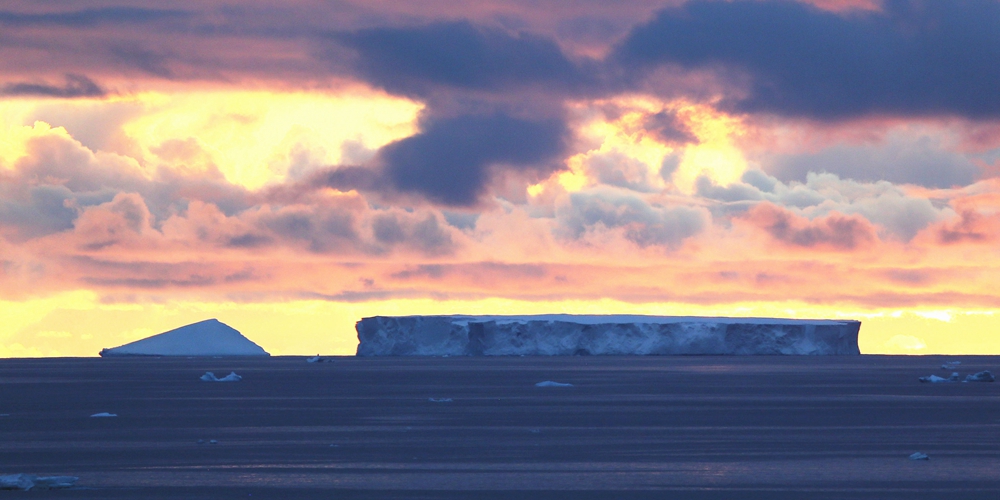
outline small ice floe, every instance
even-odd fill
[[[941,365],[941,369],[947,370],[951,371],[957,369],[961,363],[961,361],[948,361]]]
[[[535,384],[536,387],[573,387],[573,384],[567,383],[563,383],[552,381],[544,381]]]
[[[27,474],[0,475],[0,490],[43,490],[71,488],[79,478],[72,476],[45,476],[41,477]]]
[[[909,456],[910,461],[911,460],[922,460],[926,461],[929,460],[929,456],[927,454],[920,452],[915,452]]]
[[[430,398],[428,399],[430,402],[441,403],[451,402],[454,400],[451,398]]]
[[[200,380],[210,382],[234,382],[242,380],[242,377],[234,372],[232,372],[228,375],[222,378],[216,377],[213,372],[207,372],[199,378]]]
[[[919,377],[918,381],[925,383],[946,383],[959,382],[960,380],[958,372],[953,372],[949,378],[943,378],[932,374],[928,376],[923,377]]]
[[[995,382],[995,376],[991,372],[987,371],[984,371],[968,375],[963,382]]]
[[[212,444],[210,445],[218,444],[218,441],[213,439],[207,441],[203,439],[200,439],[196,442],[199,444]]]
[[[334,362],[334,360],[330,358],[323,357],[319,355],[317,355],[317,356],[309,358],[306,361],[309,363],[321,363]]]
[[[119,415],[115,414],[106,412],[100,412],[102,413],[98,413],[90,415],[91,418],[95,418],[95,417],[99,418],[108,417],[116,417]]]

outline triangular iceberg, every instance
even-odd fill
[[[209,319],[162,333],[117,347],[102,349],[100,353],[101,357],[114,356],[270,356],[262,348],[242,335],[239,331],[215,319]]]

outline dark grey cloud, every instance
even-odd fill
[[[86,76],[77,74],[66,74],[64,85],[60,86],[43,83],[27,82],[15,82],[6,84],[0,87],[0,95],[15,96],[35,96],[68,98],[91,97],[100,97],[106,94],[105,90]]]
[[[751,81],[745,95],[729,102],[736,110],[828,119],[847,118],[869,114],[922,115],[957,115],[979,118],[1000,116],[1000,64],[1000,3],[993,0],[885,0],[880,11],[834,13],[794,1],[694,0],[677,7],[665,9],[647,23],[634,28],[616,48],[612,60],[626,68],[639,69],[671,65],[692,69],[717,69],[749,75]]]
[[[550,39],[525,33],[512,33],[459,21],[408,27],[378,27],[331,35],[333,41],[356,52],[355,68],[364,79],[391,92],[406,95],[425,95],[439,87],[458,89],[496,91],[511,88],[538,86],[572,87],[585,78],[580,69],[565,56],[557,44]]]
[[[181,10],[142,8],[121,6],[60,12],[34,13],[28,13],[9,11],[0,11],[0,24],[12,27],[41,26],[59,26],[83,28],[104,25],[139,24],[165,20],[180,19],[191,17],[192,13]]]
[[[475,204],[490,181],[490,167],[501,164],[512,169],[552,169],[541,164],[553,159],[563,151],[568,130],[565,123],[557,119],[534,120],[518,118],[498,113],[487,116],[463,116],[433,121],[427,124],[420,133],[385,146],[379,153],[386,175],[397,190],[418,193],[440,203],[458,206]]]
[[[11,235],[16,239],[27,239],[72,229],[74,221],[79,214],[77,208],[96,205],[110,201],[114,198],[115,192],[109,190],[86,193],[76,193],[62,185],[39,185],[31,187],[24,196],[17,196],[0,186],[0,193],[5,193],[0,202],[0,225],[13,229],[16,233]]]
[[[646,116],[643,123],[643,128],[662,141],[670,143],[688,143],[697,142],[697,138],[685,125],[674,112],[666,110]]]
[[[421,132],[383,147],[377,154],[375,167],[344,166],[316,173],[305,183],[314,186],[327,186],[339,189],[355,189],[388,193],[410,193],[419,195],[437,203],[450,206],[475,206],[492,179],[492,168],[501,166],[510,170],[535,171],[545,174],[558,167],[546,163],[556,158],[564,149],[568,132],[566,124],[560,119],[525,119],[497,113],[485,116],[466,116],[425,120]]]

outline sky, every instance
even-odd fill
[[[364,316],[416,314],[642,314],[859,319],[861,352],[895,354],[1000,354],[1000,13],[999,0],[676,0],[609,2],[603,0],[249,1],[6,0],[0,14],[0,357],[83,356],[202,319],[219,318],[274,354],[353,354],[357,344],[354,323]]]

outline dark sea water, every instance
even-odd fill
[[[916,377],[932,374],[949,376],[940,366],[944,360],[962,360],[961,375],[985,369],[1000,373],[999,357],[687,357],[337,358],[333,363],[308,363],[301,357],[206,359],[141,358],[0,360],[0,415],[0,458],[0,474],[79,475],[77,489],[45,492],[0,492],[0,498],[215,498],[568,499],[1000,499],[1000,383],[920,384]],[[239,383],[211,383],[198,380],[208,370],[221,377],[234,370],[245,378]],[[538,388],[534,384],[545,380],[572,383],[574,387]],[[907,456],[919,450],[931,456],[929,461],[910,461]],[[89,418],[97,412],[117,413],[117,418]],[[452,402],[432,402],[428,398],[451,398]]]

